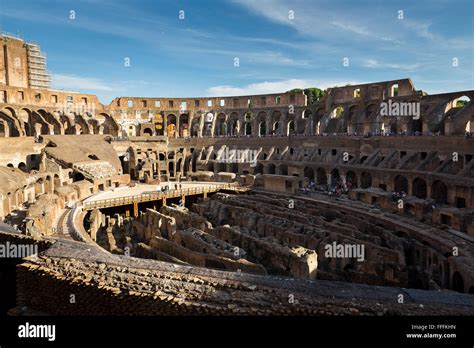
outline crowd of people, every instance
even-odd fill
[[[393,191],[392,193],[392,197],[393,201],[398,201],[398,200],[407,196],[406,191],[405,193],[402,189],[402,191]]]
[[[310,181],[308,186],[301,189],[301,193],[308,195],[313,192],[319,192],[328,194],[330,196],[340,196],[343,194],[348,194],[353,187],[352,181],[348,179],[346,183],[340,178],[333,181],[332,185],[323,184],[318,186],[314,181]]]

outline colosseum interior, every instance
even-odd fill
[[[32,79],[27,66],[34,63],[24,41],[2,35],[0,57],[0,238],[4,253],[10,245],[36,246],[37,252],[21,257],[1,259],[0,279],[7,286],[1,309],[11,315],[43,314],[60,315],[347,315],[472,315],[474,307],[474,107],[474,90],[426,95],[409,78],[327,89],[325,95],[311,104],[303,92],[211,98],[117,97],[107,106],[94,95],[53,90]],[[417,114],[392,116],[382,112],[385,104],[399,107],[412,106],[419,108]],[[70,302],[70,294],[89,300]],[[22,63],[16,68],[12,57],[18,57]]]

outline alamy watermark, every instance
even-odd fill
[[[250,163],[251,168],[257,166],[257,160],[258,152],[257,150],[243,149],[245,150],[238,149],[234,149],[224,148],[226,149],[217,156],[216,161],[222,163]]]
[[[46,338],[50,341],[55,341],[56,333],[56,329],[55,325],[47,324],[41,325],[26,323],[18,326],[18,338]]]
[[[333,243],[325,245],[325,258],[356,258],[360,262],[365,260],[365,244],[339,244],[333,241]]]
[[[7,241],[5,244],[0,244],[0,258],[24,258],[38,253],[38,245],[34,244],[17,244],[11,243]]]
[[[420,102],[406,102],[392,101],[390,98],[389,101],[380,103],[380,116],[409,116],[416,120],[420,118]]]

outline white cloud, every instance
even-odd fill
[[[420,64],[404,64],[384,63],[380,63],[376,60],[372,59],[367,59],[364,64],[365,68],[382,69],[395,69],[409,71],[414,70],[420,67]]]
[[[291,27],[298,32],[303,35],[329,41],[336,39],[347,38],[348,32],[362,39],[367,39],[384,41],[396,43],[401,43],[397,38],[389,36],[382,33],[387,30],[382,29],[383,20],[378,22],[373,18],[366,17],[366,8],[351,8],[350,11],[338,9],[334,12],[334,7],[325,3],[319,3],[315,5],[314,1],[301,1],[289,3],[287,0],[234,0],[232,1],[246,8],[255,15],[261,16],[273,22]],[[289,13],[290,9],[294,14],[294,19],[289,19]],[[377,31],[372,29],[377,27]],[[358,21],[356,18],[362,18]]]
[[[89,90],[96,91],[112,91],[115,89],[110,86],[100,80],[100,79],[88,77],[83,77],[75,75],[53,74],[52,79],[52,87],[58,89],[63,89],[75,91]]]
[[[350,84],[355,85],[363,82],[351,81],[319,80],[305,79],[288,79],[290,80],[285,80],[270,82],[267,81],[258,83],[254,83],[241,87],[227,85],[221,86],[214,86],[207,89],[208,95],[215,96],[230,96],[247,95],[260,94],[281,93],[296,88],[302,88],[315,87],[323,89]]]

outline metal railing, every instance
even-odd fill
[[[212,192],[216,192],[223,189],[226,190],[239,190],[240,185],[233,183],[227,183],[223,184],[219,184],[209,185],[202,187],[187,188],[174,190],[164,191],[165,192],[160,191],[149,193],[144,193],[137,195],[106,199],[88,202],[84,202],[83,207],[86,210],[96,209],[119,206],[152,201],[156,201],[165,198],[172,198],[190,195],[194,195]]]

